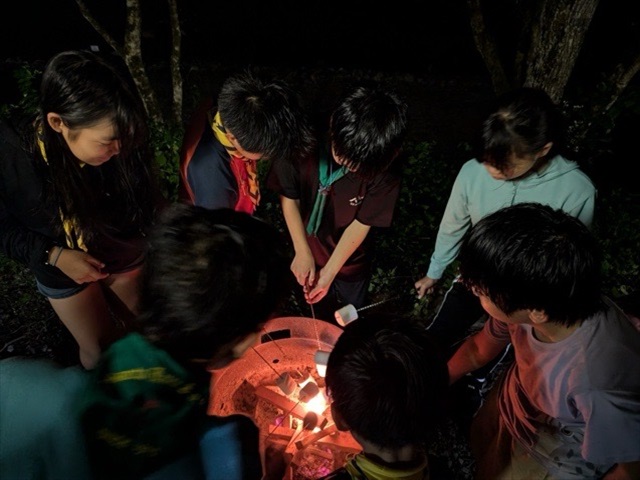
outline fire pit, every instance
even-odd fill
[[[208,414],[222,416],[241,414],[250,417],[260,430],[260,448],[263,464],[266,441],[281,442],[287,445],[286,451],[294,456],[284,480],[312,480],[320,477],[343,465],[348,454],[358,452],[362,449],[349,433],[338,431],[332,419],[325,394],[324,378],[317,371],[314,356],[318,350],[330,351],[342,332],[342,328],[326,322],[303,317],[279,317],[271,320],[266,324],[259,343],[245,353],[243,357],[224,368],[213,372]],[[305,387],[310,382],[315,383],[319,389]],[[309,390],[313,393],[319,390],[318,395],[308,395]]]

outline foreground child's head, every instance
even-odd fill
[[[281,236],[275,227],[247,214],[228,209],[210,210],[201,207],[176,204],[166,211],[150,240],[150,247],[143,278],[140,323],[140,330],[149,340],[181,359],[197,359],[210,360],[255,332],[269,319],[288,290],[289,273],[287,256]],[[228,351],[224,355],[235,355],[239,353]]]
[[[341,101],[331,115],[330,124],[330,137],[333,155],[336,161],[362,177],[369,178],[387,169],[400,152],[407,130],[407,106],[395,93],[378,86],[361,86],[354,90]]]
[[[407,319],[393,319],[374,316],[347,324],[329,357],[326,375],[327,390],[331,399],[333,417],[340,429],[349,430],[358,441],[372,444],[379,448],[390,450],[423,443],[443,412],[443,398],[447,391],[448,377],[446,362],[439,349],[424,328]]]
[[[555,210],[548,206],[535,203],[523,203],[504,208],[485,217],[469,230],[463,241],[459,257],[461,277],[465,284],[481,298],[486,297],[507,315],[526,309],[544,311],[551,321],[568,326],[573,325],[595,313],[600,307],[601,281],[599,245],[586,226],[578,220],[561,210]]]

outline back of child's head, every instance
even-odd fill
[[[268,81],[248,71],[229,76],[224,82],[218,95],[217,106],[224,127],[234,135],[243,149],[249,152],[262,154],[265,159],[278,160],[283,159],[287,160],[294,155],[303,155],[309,152],[313,146],[315,140],[300,98],[287,82],[277,79]]]
[[[552,322],[570,326],[596,313],[601,307],[601,253],[596,239],[582,222],[561,210],[537,203],[521,203],[501,209],[485,217],[467,232],[463,240],[459,256],[461,278],[467,286],[485,295],[507,315],[521,309],[544,310]]]
[[[387,169],[400,153],[407,131],[407,105],[396,93],[379,85],[368,85],[355,88],[341,100],[331,114],[330,123],[330,140],[335,154],[340,158],[361,177],[370,178]]]
[[[409,319],[387,318],[383,316],[371,316],[348,324],[339,338],[329,357],[325,379],[334,414],[353,433],[381,448],[397,449],[410,444],[417,445],[427,441],[430,432],[442,416],[448,383],[448,375],[445,357],[424,328]]]
[[[211,358],[221,347],[259,330],[261,325],[272,315],[289,289],[288,257],[279,231],[271,225],[247,214],[227,209],[211,210],[191,205],[175,204],[166,210],[150,238],[150,246],[143,277],[139,329],[149,340],[179,358]]]
[[[499,98],[495,109],[484,122],[482,135],[483,151],[479,159],[490,164],[496,168],[500,169],[508,163],[510,156],[524,157],[536,154],[543,150],[546,144],[552,143],[552,147],[544,158],[552,158],[562,146],[562,118],[560,112],[549,96],[542,89],[524,87],[508,92]]]

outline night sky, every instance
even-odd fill
[[[381,7],[374,7],[368,2],[252,1],[215,2],[211,1],[179,0],[179,6],[183,29],[183,56],[188,61],[211,61],[219,63],[236,63],[305,66],[325,65],[358,68],[418,72],[439,69],[466,70],[483,66],[475,50],[465,14],[464,3],[452,1],[425,2],[397,0]],[[91,44],[106,45],[82,16],[73,0],[25,0],[13,4],[11,14],[2,14],[0,37],[4,58],[46,59],[58,51],[71,48],[84,48]],[[143,2],[143,25],[146,47],[143,52],[146,61],[166,60],[168,28],[164,1]],[[120,40],[124,21],[124,1],[97,2],[89,0],[92,10]]]
[[[237,0],[224,2],[207,0],[177,0],[183,28],[183,59],[185,63],[211,62],[223,64],[243,64],[297,66],[329,66],[418,73],[477,73],[486,75],[482,61],[474,46],[464,0],[394,0],[378,6],[362,1]],[[85,48],[94,43],[106,49],[106,44],[81,15],[74,0],[22,0],[12,4],[10,13],[5,11],[0,17],[0,41],[2,57],[43,60],[64,49]],[[588,73],[609,67],[631,50],[640,50],[640,2],[623,0],[602,0],[590,27],[578,68]],[[152,63],[166,61],[169,43],[166,4],[161,0],[146,1],[142,2],[144,35],[143,54],[145,60]],[[124,0],[86,0],[93,13],[121,41],[124,25]],[[494,9],[486,12],[491,27],[504,39],[517,32],[518,25],[512,21],[514,0],[492,0],[484,3]],[[514,45],[507,40],[503,45]]]

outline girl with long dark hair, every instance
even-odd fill
[[[146,232],[152,223],[160,199],[154,177],[146,116],[140,100],[126,77],[97,54],[84,51],[68,51],[57,54],[49,60],[42,77],[39,112],[28,128],[20,132],[5,124],[0,127],[0,221],[2,250],[6,255],[27,265],[36,277],[38,290],[47,297],[57,315],[78,343],[81,364],[86,368],[93,368],[103,347],[122,334],[122,328],[136,313],[138,297],[137,278],[145,258]]]

